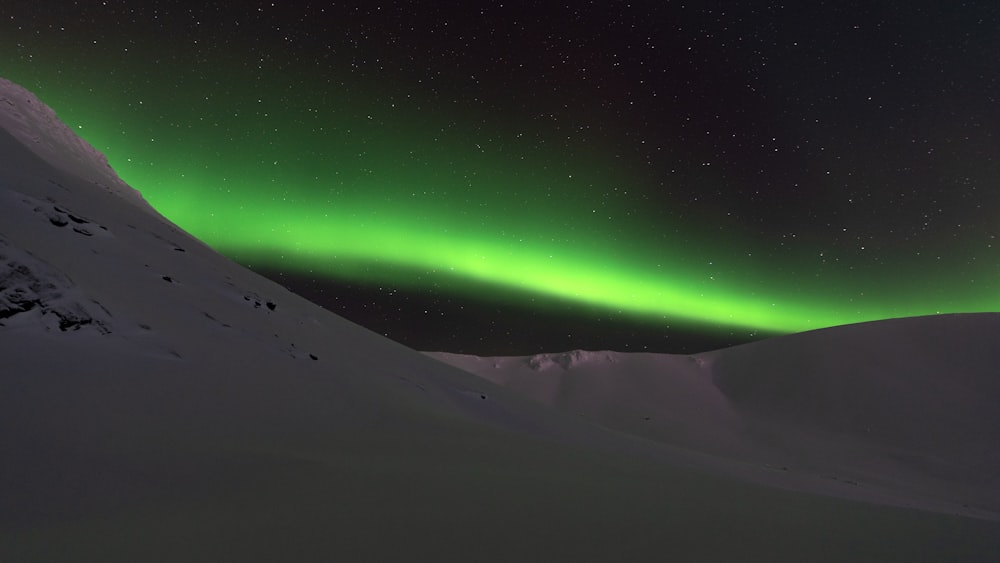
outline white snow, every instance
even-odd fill
[[[999,323],[995,315],[911,320],[780,339],[696,357],[577,352],[521,358],[475,358],[435,354],[446,365],[335,316],[217,254],[155,213],[32,94],[0,80],[0,371],[0,561],[171,561],[494,560],[498,561],[717,560],[990,560],[1000,553],[996,469],[996,345]]]
[[[994,406],[1000,394],[1000,314],[978,314],[899,319],[803,333],[694,356],[576,351],[563,354],[488,358],[442,353],[428,355],[516,391],[540,403],[620,431],[734,463],[780,470],[783,481],[792,476],[851,484],[883,502],[913,506],[919,497],[934,505],[933,496],[963,513],[1000,513],[1000,412]]]
[[[12,135],[26,147],[50,164],[108,191],[112,191],[137,203],[144,201],[139,193],[120,180],[109,164],[106,157],[77,135],[59,119],[53,110],[43,103],[33,94],[15,83],[0,77],[0,128]]]

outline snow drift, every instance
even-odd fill
[[[992,518],[1000,511],[1000,415],[994,407],[1000,394],[1000,314],[971,314],[899,319],[818,330],[692,356],[578,351],[527,357],[487,358],[440,353],[429,355],[511,389],[538,402],[626,433],[732,462],[739,461],[791,475],[811,476],[887,494],[880,500],[908,505],[918,497],[944,497],[969,512]]]

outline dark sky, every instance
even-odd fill
[[[6,0],[0,7],[0,74],[38,93],[166,216],[223,252],[345,316],[416,348],[507,355],[576,348],[694,352],[780,333],[887,317],[999,309],[1000,109],[1000,5],[995,2],[390,2],[355,5],[320,2],[67,2]]]

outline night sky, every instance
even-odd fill
[[[575,348],[692,353],[778,334],[866,320],[923,314],[1000,310],[1000,4],[992,0],[965,2],[391,2],[354,5],[324,2],[173,2],[5,0],[0,6],[0,74],[33,91],[109,159],[116,171],[167,217],[220,251],[346,317],[415,348],[486,354],[524,354]]]

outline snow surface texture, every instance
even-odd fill
[[[632,435],[785,474],[782,478],[824,479],[858,488],[862,497],[880,489],[883,501],[908,506],[919,497],[948,499],[967,513],[993,518],[1000,512],[1000,413],[995,407],[1000,394],[1000,315],[982,314],[898,319],[815,331],[693,356],[579,351],[523,357],[490,358],[440,353],[431,356],[509,388],[540,403]]]
[[[0,561],[373,561],[436,560],[555,561],[666,560],[869,561],[996,560],[1000,550],[996,472],[996,365],[997,315],[982,315],[899,321],[789,337],[693,357],[583,352],[520,358],[473,358],[436,354],[460,370],[363,329],[226,260],[155,213],[29,92],[0,81],[0,530]]]
[[[56,329],[63,331],[93,328],[104,334],[110,333],[110,315],[97,302],[87,300],[69,278],[51,266],[16,248],[11,248],[4,238],[0,235],[0,327],[16,326],[30,319],[49,330]]]

